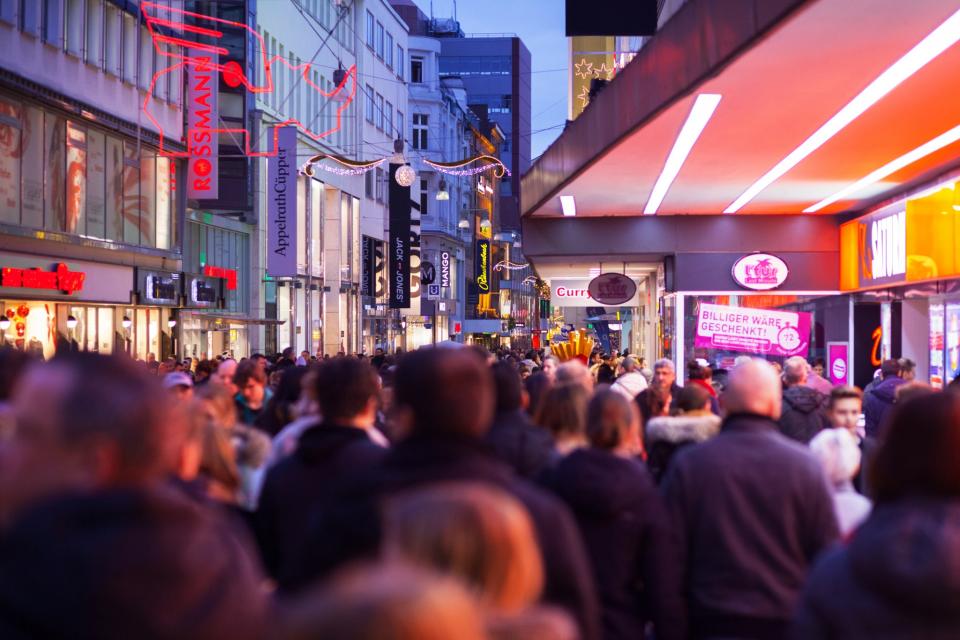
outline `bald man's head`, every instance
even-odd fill
[[[729,377],[721,402],[727,414],[748,413],[766,416],[776,420],[780,417],[782,397],[781,382],[774,368],[764,360],[753,359],[735,367]]]

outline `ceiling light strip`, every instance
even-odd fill
[[[656,213],[692,149],[717,107],[722,96],[718,94],[699,94],[696,99],[688,116],[675,141],[661,173],[654,186],[644,210],[645,215]]]
[[[882,180],[890,175],[939,150],[955,142],[960,140],[960,126],[957,126],[879,168],[856,182],[804,210],[804,213],[814,213],[865,188]]]
[[[875,79],[862,91],[799,146],[741,194],[723,213],[735,213],[775,181],[781,177],[861,115],[896,87],[957,42],[960,38],[960,11],[957,11]]]

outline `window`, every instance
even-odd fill
[[[154,66],[154,48],[149,33],[146,28],[140,29],[140,47],[139,74],[138,83],[140,88],[145,90],[149,89],[153,74]]]
[[[99,68],[102,67],[103,53],[103,4],[102,0],[87,0],[86,41],[85,59],[87,63],[95,66]]]
[[[376,27],[376,54],[379,59],[384,60],[384,38],[385,34],[383,25],[379,22],[377,22]]]
[[[373,14],[368,10],[366,13],[366,42],[367,46],[373,49],[375,45],[374,18]]]
[[[420,56],[411,56],[411,69],[410,80],[412,83],[419,84],[423,82],[423,58]]]
[[[67,0],[65,13],[66,23],[66,48],[68,52],[78,57],[82,55],[84,46],[84,21],[85,17],[84,0]]]
[[[367,122],[374,124],[374,112],[375,108],[373,88],[369,85],[366,85],[366,94],[367,98],[365,108],[365,115]]]
[[[428,147],[428,114],[413,114],[413,134],[412,145],[414,149],[426,150]]]
[[[385,63],[388,68],[393,69],[394,60],[394,56],[393,52],[394,46],[393,37],[390,33],[386,33],[385,54]]]
[[[63,46],[63,11],[62,0],[43,0],[43,37],[44,41],[54,46],[59,48]]]
[[[65,136],[66,120],[47,111],[44,118],[44,187],[43,193],[44,201],[44,229],[55,231],[63,231],[66,211]]]
[[[20,26],[21,30],[35,36],[39,34],[40,22],[40,3],[33,0],[23,0],[20,4]]]
[[[384,100],[382,95],[378,94],[376,96],[376,124],[377,128],[382,130],[384,127]]]
[[[14,25],[16,24],[16,8],[19,4],[21,0],[0,0],[0,20],[8,23]]]
[[[383,203],[384,178],[384,171],[379,167],[375,169],[375,183],[376,201]]]
[[[123,80],[132,84],[136,82],[137,66],[137,35],[136,22],[132,15],[126,13],[122,13],[123,25],[123,49],[122,72]]]
[[[420,181],[420,214],[421,218],[425,217],[428,213],[429,191],[427,178],[422,177]]]
[[[388,100],[385,104],[384,117],[384,131],[388,136],[393,137],[393,105]]]
[[[398,44],[396,48],[396,69],[398,77],[402,80],[404,77],[405,62],[404,61],[404,49]]]
[[[364,174],[365,178],[365,196],[369,199],[374,199],[374,172],[368,171]]]
[[[20,157],[22,153],[21,141],[22,121],[22,109],[21,104],[0,99],[0,140],[4,141],[4,152],[0,154],[0,221],[20,224]],[[9,150],[17,150],[21,153],[10,153]]]
[[[405,130],[404,115],[399,109],[396,113],[396,138],[404,140],[406,136]]]

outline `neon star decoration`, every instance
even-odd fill
[[[294,66],[278,54],[267,60],[265,43],[259,33],[245,24],[166,6],[144,0],[141,4],[141,9],[156,52],[162,58],[168,59],[167,65],[154,74],[142,108],[146,116],[159,131],[161,155],[173,157],[188,157],[190,152],[173,151],[165,147],[166,137],[162,126],[149,110],[155,85],[162,76],[177,70],[185,71],[190,65],[202,69],[209,69],[213,56],[228,56],[230,52],[220,44],[226,28],[245,29],[259,48],[258,56],[264,70],[263,85],[251,81],[236,61],[215,64],[216,70],[223,74],[224,82],[233,87],[243,85],[247,91],[256,94],[268,94],[275,90],[274,67],[287,68],[299,73],[308,86],[324,97],[339,101],[334,126],[320,132],[291,117],[274,125],[270,143],[265,151],[251,150],[251,136],[247,128],[208,128],[205,132],[243,135],[246,155],[253,157],[275,156],[278,148],[278,131],[280,127],[293,125],[316,141],[324,138],[341,129],[343,113],[355,97],[357,88],[357,70],[355,65],[347,69],[343,79],[332,91],[327,92],[310,80],[311,64],[305,63]]]
[[[593,63],[589,62],[582,58],[580,62],[575,64],[576,72],[575,70],[575,75],[584,79],[588,79],[594,77]]]
[[[589,89],[587,86],[583,86],[580,93],[577,97],[581,102],[581,108],[585,108],[590,102]]]

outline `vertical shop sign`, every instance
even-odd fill
[[[278,151],[276,156],[268,158],[268,198],[267,272],[271,277],[293,277],[297,275],[297,171],[296,167],[297,135],[297,127],[282,127],[277,131],[278,141]]]
[[[845,342],[829,342],[827,346],[828,378],[831,384],[835,386],[849,384],[849,345]]]
[[[485,239],[477,239],[475,247],[475,283],[480,293],[489,293],[491,290],[492,268],[491,263],[491,244],[489,240]]]
[[[930,384],[935,388],[942,388],[944,383],[944,327],[945,309],[943,304],[930,304],[929,311],[929,376]]]
[[[447,250],[440,253],[440,286],[443,288],[449,288],[451,283],[450,279],[451,275],[450,254]]]
[[[945,315],[946,331],[945,335],[946,363],[946,378],[945,382],[948,383],[957,377],[960,372],[960,304],[946,304]]]
[[[363,236],[361,250],[361,295],[367,297],[373,297],[375,290],[375,277],[376,271],[375,246],[376,240],[368,236]]]
[[[218,69],[218,53],[193,49],[189,53],[187,68],[188,97],[187,110],[187,141],[189,157],[187,167],[187,198],[192,199],[218,199],[218,131],[219,126],[218,95],[219,74]]]
[[[393,309],[407,309],[411,307],[411,210],[410,187],[405,187],[396,182],[396,172],[403,165],[391,163],[389,174],[389,243],[388,251],[389,259],[389,307]]]

